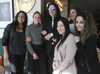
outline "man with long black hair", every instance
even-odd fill
[[[56,35],[57,31],[57,22],[60,17],[61,17],[59,7],[54,3],[50,3],[48,6],[47,11],[48,17],[47,21],[46,19],[43,25],[42,33],[43,37],[46,41],[46,51],[48,63],[47,67],[48,65],[48,74],[52,74],[53,68],[52,70],[52,65],[54,53],[54,43],[52,39],[53,37],[55,40],[57,33]]]

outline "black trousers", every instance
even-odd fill
[[[11,65],[11,69],[12,73],[10,74],[23,74],[24,64],[25,59],[25,55],[11,55],[10,53],[10,59],[9,60]]]
[[[44,51],[43,45],[36,45],[32,44],[32,46],[35,52],[39,57],[39,60],[34,60],[32,55],[28,52],[28,74],[37,74],[38,71],[38,74],[47,74],[47,68],[46,55]]]
[[[54,54],[54,45],[52,45],[52,47],[51,51],[49,55],[47,55],[47,59],[48,61],[47,62],[48,74],[52,74],[53,70],[52,66]]]

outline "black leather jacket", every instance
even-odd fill
[[[3,46],[7,46],[8,48],[8,52],[12,50],[11,46],[12,47],[13,34],[16,30],[16,27],[13,25],[9,25],[11,24],[7,25],[7,26],[4,31],[2,39],[2,42]]]

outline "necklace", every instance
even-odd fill
[[[23,30],[23,28],[18,27],[18,30]]]

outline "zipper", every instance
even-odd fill
[[[88,63],[86,59],[85,59],[88,71],[89,73],[90,71],[89,64]]]

